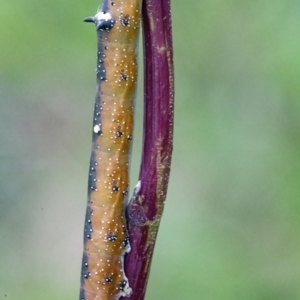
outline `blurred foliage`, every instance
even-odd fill
[[[211,0],[185,2],[172,0],[176,82],[175,138],[173,163],[168,197],[157,242],[146,299],[261,300],[300,299],[300,286],[298,282],[300,274],[300,200],[300,100],[300,2],[292,0],[229,1]],[[1,36],[0,57],[0,187],[1,191],[0,212],[0,299],[77,299],[82,250],[83,222],[85,212],[88,164],[90,152],[92,115],[95,86],[95,64],[96,42],[94,28],[81,22],[83,18],[93,13],[99,3],[94,1],[84,2],[26,0],[28,1],[0,1]],[[137,102],[136,136],[133,154],[132,178],[137,178],[140,156],[142,121],[142,73]]]

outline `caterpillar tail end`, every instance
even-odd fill
[[[95,17],[88,17],[83,20],[84,22],[88,22],[95,23]]]
[[[104,31],[109,32],[113,27],[116,21],[113,19],[110,13],[102,11],[98,11],[98,13],[94,16],[86,17],[88,18],[84,19],[84,22],[87,22],[94,23],[96,26],[97,31]]]
[[[124,297],[130,297],[132,294],[133,293],[132,288],[130,288],[127,278],[125,279],[127,280],[123,280],[121,283],[121,287],[120,285],[121,290],[121,294],[120,292],[119,296]]]

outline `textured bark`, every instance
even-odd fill
[[[128,224],[131,248],[131,252],[125,257],[125,270],[133,293],[131,297],[121,299],[144,300],[145,294],[157,233],[165,202],[169,178],[171,161],[173,133],[174,89],[173,57],[170,4],[169,0],[144,0],[142,10],[143,37],[144,51],[144,67],[145,71],[144,80],[145,87],[144,102],[144,130],[142,159],[139,178],[141,187],[137,194],[132,198],[127,208]]]

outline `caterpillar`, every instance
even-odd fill
[[[94,108],[92,146],[89,174],[88,189],[88,199],[84,229],[84,247],[82,263],[80,295],[80,300],[114,300],[124,296],[129,297],[132,293],[129,283],[124,271],[124,255],[130,251],[130,243],[126,226],[125,213],[125,206],[128,200],[129,172],[129,165],[133,127],[134,100],[136,92],[138,65],[137,64],[137,46],[140,24],[141,0],[104,0],[95,16],[87,18],[83,21],[95,23],[97,33],[97,88]]]

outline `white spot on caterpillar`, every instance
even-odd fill
[[[98,124],[94,126],[93,131],[98,134],[101,132],[101,126],[102,125]]]

